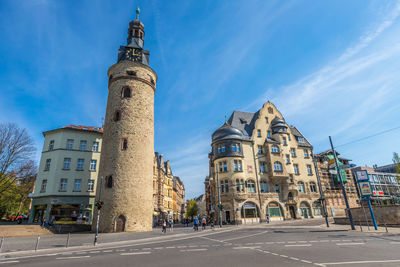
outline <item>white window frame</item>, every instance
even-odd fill
[[[97,165],[97,160],[92,159],[91,161],[90,159],[90,171],[96,171]]]
[[[93,141],[92,150],[94,152],[98,152],[99,150],[99,142],[95,141],[94,143]]]
[[[81,179],[75,179],[74,182],[74,189],[73,191],[77,192],[81,191],[81,187],[82,181]]]
[[[71,158],[64,158],[63,165],[63,170],[70,170],[71,166]]]
[[[66,143],[66,149],[68,150],[72,150],[73,148],[74,140],[72,139],[68,139]]]
[[[94,186],[95,180],[93,179],[89,179],[88,182],[88,191],[94,191]]]
[[[80,149],[81,151],[85,151],[87,148],[87,141],[85,140],[81,140],[80,143]]]

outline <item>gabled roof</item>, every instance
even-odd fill
[[[102,134],[103,132],[103,128],[101,127],[90,126],[78,125],[69,125],[59,128],[43,132],[43,135],[45,135],[51,132],[64,129],[76,130],[79,131],[84,131],[98,133]]]
[[[296,127],[292,126],[288,127],[290,128],[292,134],[296,137],[301,137],[305,140],[303,141],[299,141],[297,140],[299,145],[302,146],[311,147],[312,149],[312,146],[308,141],[301,133]]]
[[[239,129],[240,130],[246,135],[251,136],[254,129],[254,124],[259,112],[254,113],[238,111],[234,111],[231,115],[227,122],[229,124],[235,128]]]

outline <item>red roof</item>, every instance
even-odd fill
[[[72,129],[86,131],[98,132],[103,133],[103,128],[101,127],[88,126],[78,125],[70,125],[62,127],[62,129]]]

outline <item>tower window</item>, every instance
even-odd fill
[[[123,139],[122,144],[122,150],[127,150],[127,146],[128,142],[127,139]]]
[[[121,115],[120,111],[116,111],[114,115],[114,121],[119,121],[121,116]]]
[[[131,96],[131,89],[129,87],[125,87],[122,92],[123,99],[124,98],[130,98]]]
[[[106,187],[108,188],[112,188],[113,186],[113,179],[111,175],[107,177],[106,178]]]
[[[125,72],[129,75],[133,76],[137,76],[137,72],[136,71],[128,70]]]

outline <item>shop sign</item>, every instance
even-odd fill
[[[253,171],[252,165],[248,165],[247,167],[248,171],[248,173],[252,173]]]
[[[373,194],[371,188],[369,181],[359,181],[359,185],[360,191],[362,196],[369,196]]]
[[[373,195],[376,196],[376,195],[383,196],[384,194],[384,192],[382,191],[373,191]]]
[[[57,204],[59,201],[59,199],[52,199],[51,202],[51,204]]]
[[[244,205],[243,203],[243,208],[256,208],[256,205],[251,203],[245,203]]]
[[[355,173],[357,181],[366,181],[370,180],[368,178],[368,174],[366,170],[358,170],[360,171],[356,171]]]

